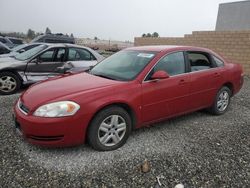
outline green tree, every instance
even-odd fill
[[[31,30],[33,29],[28,29],[27,34],[27,38],[29,39],[33,39],[35,36],[35,31]]]
[[[51,30],[47,27],[45,31],[45,34],[51,34]]]
[[[74,38],[74,36],[72,32],[70,36],[72,38]]]
[[[146,34],[144,33],[143,32],[142,37],[146,37]]]
[[[148,34],[147,32],[146,37],[152,37],[152,36],[149,32]]]
[[[156,32],[155,31],[152,35],[152,37],[159,37],[159,34]]]

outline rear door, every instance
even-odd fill
[[[200,109],[212,105],[214,98],[221,83],[221,70],[223,69],[219,69],[215,64],[210,54],[203,52],[195,51],[191,51],[186,53],[187,58],[189,63],[189,68],[191,77],[190,84],[190,97],[189,104],[192,109],[193,110]]]
[[[165,118],[171,116],[183,113],[189,110],[188,101],[190,79],[190,75],[186,73],[186,68],[185,63],[184,56],[183,52],[174,52],[176,53],[169,54],[162,58],[149,73],[145,80],[142,84],[142,108],[143,122],[148,122]],[[150,80],[153,73],[160,70],[166,71],[171,77],[157,81]]]
[[[71,64],[76,71],[86,70],[87,69],[91,66],[93,66],[97,64],[97,60],[93,54],[89,51],[87,49],[81,48],[70,47],[68,48],[67,59],[67,63]]]
[[[62,67],[63,66],[65,62],[65,58],[66,50],[65,48],[51,48],[40,54],[32,60],[27,64],[26,72],[25,73],[29,81],[37,81],[42,80],[58,75],[59,73],[58,67]]]

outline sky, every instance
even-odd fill
[[[38,32],[45,32],[46,27],[49,27],[53,33],[65,33],[69,34],[73,33],[75,37],[92,38],[97,37],[101,39],[126,41],[125,40],[133,41],[135,37],[141,36],[144,33],[149,33],[158,32],[160,36],[167,37],[180,37],[193,31],[214,30],[215,28],[219,5],[221,3],[231,2],[235,0],[144,0],[0,0],[0,31],[5,32],[13,31],[18,32],[26,32],[30,28]]]

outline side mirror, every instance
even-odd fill
[[[74,67],[71,62],[67,62],[66,64],[65,62],[65,65],[61,67],[57,67],[56,71],[62,74],[64,74],[68,72],[70,71],[68,70],[70,70]]]
[[[21,49],[17,52],[22,53],[26,51],[23,49]]]
[[[35,58],[31,60],[30,63],[37,63],[35,64],[39,63],[39,62],[38,58]]]
[[[159,80],[169,78],[169,76],[167,72],[160,70],[158,71],[156,71],[151,77],[152,80]]]
[[[58,67],[56,68],[56,72],[63,74],[67,73],[66,72],[66,71],[65,67],[61,66],[63,67]]]

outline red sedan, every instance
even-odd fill
[[[243,82],[243,75],[241,65],[230,63],[213,51],[203,48],[179,46],[146,46],[129,48],[119,52],[102,61],[88,72],[75,74],[68,74],[36,84],[23,93],[14,108],[15,116],[15,124],[17,128],[28,141],[34,144],[46,146],[68,146],[81,144],[87,141],[96,150],[113,150],[123,146],[132,130],[158,121],[202,109],[207,109],[212,113],[218,115],[225,113],[228,108],[231,97],[241,89]]]

